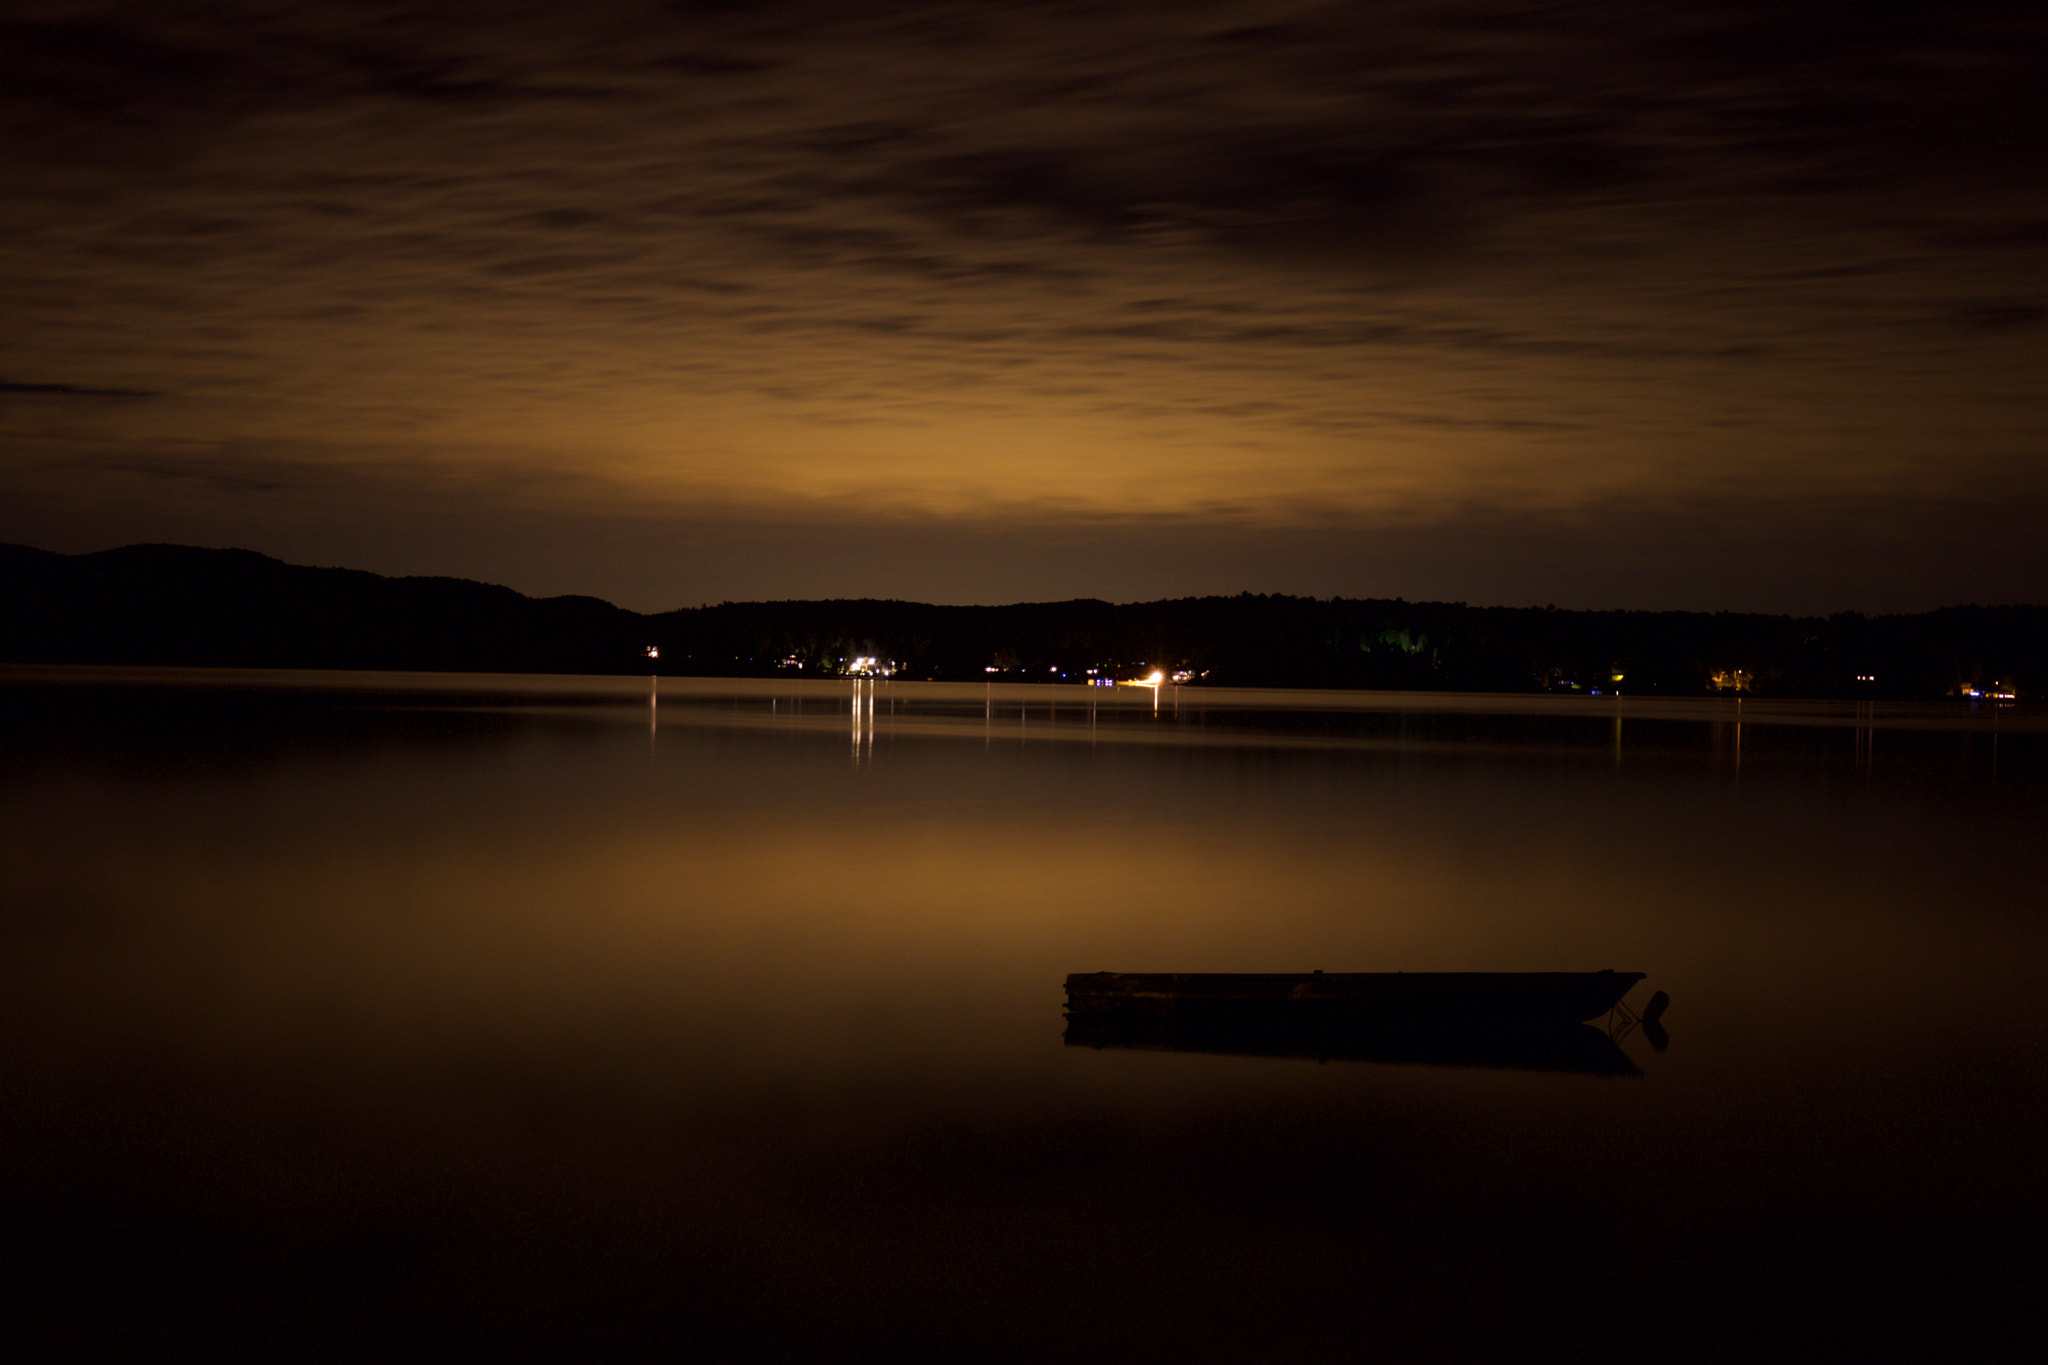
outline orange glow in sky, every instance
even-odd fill
[[[1423,2],[1390,12],[1310,5],[924,6],[874,17],[808,1],[725,10],[642,5],[475,15],[464,5],[43,7],[0,43],[0,118],[10,191],[0,249],[0,539],[74,552],[140,540],[247,546],[294,560],[491,579],[534,593],[589,592],[647,611],[727,598],[856,595],[976,602],[1268,591],[1560,604],[1826,610],[2048,598],[2035,532],[2048,512],[2048,269],[2042,265],[2043,21],[1960,5],[1936,29],[1890,10],[1849,25],[1727,3],[1668,17],[1617,3],[1552,12]]]

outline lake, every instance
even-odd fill
[[[435,1358],[486,1351],[635,1358],[1524,1358],[1595,1350],[1657,1360],[2023,1357],[2042,1348],[2048,1064],[2038,1043],[2048,722],[2021,708],[935,684],[9,668],[0,671],[0,1048],[6,1091],[0,1138],[13,1359],[251,1347],[294,1359]],[[1069,972],[1591,971],[1643,971],[1628,1008],[1667,991],[1666,1048],[1624,1014],[1595,1024],[1628,1073],[1068,1045],[1062,983]]]

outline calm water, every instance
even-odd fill
[[[1608,700],[679,681],[96,671],[0,671],[0,1213],[8,1230],[9,1335],[37,1358],[247,1342],[306,1358],[431,1357],[492,1348],[611,1358],[980,1357],[1469,1359],[1590,1349],[1661,1360],[2027,1353],[2042,1346],[2048,1066],[2038,1035],[2048,731],[2032,712]],[[1630,1002],[1668,991],[1668,1050],[1619,1030],[1637,1077],[1065,1047],[1061,983],[1069,971],[1588,970],[1646,971]]]

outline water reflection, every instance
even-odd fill
[[[855,679],[852,684],[849,712],[851,720],[852,757],[856,766],[871,759],[874,734],[874,680]]]
[[[1345,1018],[1341,1015],[1296,1015],[1244,1009],[1180,1008],[1142,1013],[1070,1013],[1064,1035],[1066,1045],[1267,1057],[1566,1072],[1608,1076],[1636,1076],[1641,1074],[1609,1031],[1581,1023],[1510,1026],[1488,1021],[1448,1022],[1431,1025]]]
[[[1154,713],[1149,689],[609,680],[11,671],[0,677],[0,1199],[15,1246],[13,1331],[37,1354],[104,1355],[175,1337],[341,1357],[439,1343],[624,1355],[957,1354],[1039,1360],[1082,1336],[1106,1350],[1321,1358],[1372,1343],[1397,1358],[1480,1358],[1612,1345],[1692,1359],[1971,1350],[2009,1358],[2032,1330],[2048,1061],[1983,1039],[2023,1036],[2044,948],[2037,870],[2048,734],[2031,713],[1745,704],[1737,784],[1733,704],[1183,692]],[[1593,1085],[1544,1054],[1428,1030],[1226,1029],[1208,1020],[1078,1038],[1056,1018],[1066,973],[1133,962],[1209,972],[1496,971],[1644,965],[1683,1005],[1679,1041],[1659,1055],[1651,1025],[1583,1028],[1560,1047],[1640,1080]],[[1271,1061],[1280,1053],[1451,1065],[1322,1066]]]

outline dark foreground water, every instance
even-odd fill
[[[453,1357],[1463,1360],[1589,1353],[1640,1360],[2022,1358],[2043,1346],[2048,1058],[2041,1040],[2048,734],[2031,712],[1493,698],[663,681],[356,675],[14,671],[0,674],[0,1157],[9,1357],[44,1359],[243,1345],[295,1360]],[[1065,1046],[1061,982],[1071,971],[1589,970],[1646,971],[1629,1003],[1668,991],[1668,1049],[1615,1021],[1634,1076]]]

